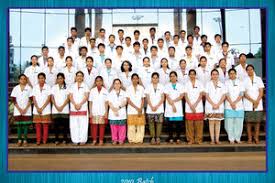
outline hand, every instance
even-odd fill
[[[151,108],[153,112],[157,111],[157,107],[156,106]]]
[[[253,104],[253,108],[256,109],[258,107],[259,103],[259,101],[254,101]]]
[[[232,103],[230,104],[232,109],[235,110],[236,110],[236,104],[234,103]]]
[[[116,108],[114,107],[113,109],[114,113],[118,113],[119,109],[120,108]]]
[[[27,110],[27,108],[26,108],[20,112],[22,116],[23,115],[26,114]]]
[[[118,117],[119,115],[119,113],[118,112],[114,112],[114,115]]]
[[[172,105],[173,112],[176,113],[177,111],[177,110],[175,106],[176,105]]]
[[[191,109],[193,113],[196,113],[196,110],[194,106],[191,106]]]
[[[58,105],[56,108],[58,112],[62,112],[63,108],[62,107],[58,107]]]
[[[142,114],[142,108],[138,108],[138,116],[140,117]]]
[[[107,111],[104,115],[104,118],[107,119],[108,119],[108,116]]]
[[[220,107],[216,104],[214,104],[213,107],[214,110],[218,109]]]
[[[42,108],[38,108],[37,111],[39,114],[42,114],[43,109]]]
[[[75,108],[76,110],[80,110],[81,109],[81,105],[77,104],[76,103]]]
[[[20,107],[18,110],[21,116],[22,114],[23,116],[23,111]]]

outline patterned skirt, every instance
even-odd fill
[[[245,111],[245,121],[251,123],[255,123],[259,122],[258,123],[263,121],[265,117],[265,115],[264,111]]]
[[[185,113],[185,119],[188,120],[193,120],[191,121],[199,120],[203,120],[204,118],[204,113]]]
[[[107,124],[108,123],[108,119],[107,119],[103,116],[92,116],[94,117],[90,118],[89,122],[91,123],[89,124]]]
[[[136,125],[138,126],[145,125],[145,116],[143,113],[141,116],[135,115],[128,115],[127,124],[130,125]]]
[[[32,116],[25,116],[19,115],[21,116],[14,116],[14,121],[16,125],[28,125],[32,124]]]
[[[50,113],[49,115],[33,115],[33,123],[51,123],[52,121]]]
[[[110,125],[126,125],[126,119],[122,119],[124,120],[109,120]]]
[[[209,120],[223,120],[224,118],[224,114],[222,113],[209,113],[205,115],[205,118]]]
[[[153,123],[154,122],[159,123],[163,123],[164,119],[164,114],[162,113],[160,114],[147,114],[147,118],[149,123]]]

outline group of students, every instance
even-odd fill
[[[167,122],[168,132],[168,142],[173,143],[181,143],[180,135],[184,132],[183,123],[185,122],[186,139],[188,144],[201,144],[203,140],[203,128],[205,120],[209,120],[209,130],[212,144],[220,144],[219,138],[221,122],[223,120],[230,144],[241,143],[244,120],[247,125],[248,143],[259,143],[260,122],[264,119],[263,101],[262,103],[264,85],[262,79],[256,75],[253,65],[246,64],[246,55],[242,53],[239,57],[239,65],[235,66],[235,61],[229,51],[227,42],[221,43],[221,35],[215,35],[215,49],[211,49],[212,45],[208,42],[206,35],[199,36],[199,27],[195,26],[193,35],[187,35],[187,42],[180,43],[182,36],[185,37],[185,31],[181,31],[180,35],[174,35],[170,41],[170,31],[165,32],[164,38],[159,38],[154,44],[156,28],[149,29],[150,37],[142,40],[142,48],[139,39],[140,31],[134,31],[134,41],[132,45],[130,37],[123,38],[123,30],[118,31],[119,38],[117,42],[114,35],[110,35],[108,44],[105,39],[105,29],[100,29],[98,39],[90,38],[90,28],[85,28],[85,37],[78,39],[76,27],[71,29],[71,36],[67,40],[67,44],[58,48],[59,55],[55,58],[48,55],[48,47],[42,47],[42,55],[39,59],[36,55],[31,56],[31,66],[27,67],[24,73],[19,76],[19,84],[13,89],[11,96],[14,103],[14,117],[18,133],[18,145],[27,145],[27,136],[29,125],[35,123],[37,145],[47,144],[49,124],[53,123],[54,127],[56,144],[60,143],[60,132],[63,136],[62,143],[67,143],[67,135],[69,134],[74,145],[83,145],[87,142],[89,125],[93,145],[103,145],[106,124],[110,126],[113,144],[124,144],[127,138],[129,143],[143,143],[146,122],[148,123],[151,139],[151,144],[161,144],[162,123]],[[74,49],[79,49],[79,56],[75,55]]]

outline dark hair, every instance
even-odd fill
[[[212,46],[210,42],[205,42],[204,46],[205,48],[207,44],[208,45],[211,47]]]
[[[144,63],[145,59],[148,59],[150,62],[150,58],[146,56],[147,57],[145,57],[142,59]]]
[[[226,63],[226,59],[225,58],[221,58],[219,61],[219,65],[221,61],[224,60]]]
[[[194,69],[190,69],[188,73],[189,76],[191,73],[192,72],[194,72],[196,76],[196,70]]]
[[[170,31],[166,31],[164,34],[164,35],[169,34],[171,35],[171,32]]]
[[[185,30],[181,30],[180,33],[184,32],[185,33],[187,32]]]
[[[245,56],[246,58],[246,54],[245,53],[241,53],[239,56],[239,60],[241,57],[241,56]]]
[[[71,27],[70,31],[71,29],[71,31],[75,30],[77,33],[77,28],[75,27]]]
[[[198,26],[194,26],[194,31],[197,27],[200,31],[200,27]]]
[[[131,62],[130,62],[127,60],[126,60],[122,62],[121,67],[121,72],[125,72],[125,68],[124,70],[123,65],[126,63],[128,63],[129,67],[129,72],[133,71],[132,70],[132,66]]]
[[[89,56],[87,57],[86,57],[85,61],[88,61],[86,60],[91,59],[93,63],[94,61],[93,57]]]
[[[27,76],[24,74],[20,74],[18,77],[19,81],[21,77],[25,77],[27,80]]]
[[[131,40],[131,37],[127,36],[126,38],[125,36],[125,41],[127,39]]]
[[[42,76],[46,79],[46,74],[44,72],[40,72],[37,76],[38,79],[41,75]]]
[[[133,46],[137,46],[136,45],[140,46],[140,43],[136,41],[136,42],[133,43]]]
[[[90,41],[91,42],[92,41],[96,41],[96,39],[95,38],[91,38]]]
[[[90,27],[86,27],[84,30],[84,32],[88,31],[91,32],[91,28]]]
[[[105,44],[101,43],[99,43],[97,47],[98,47],[98,50],[100,46],[101,48],[101,46],[105,48]]]
[[[193,35],[189,34],[188,36],[187,34],[187,39],[190,37],[192,37],[193,40]]]
[[[219,37],[221,38],[221,35],[219,34],[215,34],[214,38]]]
[[[135,76],[139,78],[139,75],[137,73],[133,73],[131,77],[131,81]]]
[[[50,57],[47,58],[47,61],[50,59],[54,61],[54,58],[50,56]]]
[[[119,32],[123,32],[124,34],[124,30],[123,29],[119,29],[118,32],[119,34]]]
[[[228,42],[224,42],[223,41],[222,46],[225,45],[229,46],[229,43]]]
[[[206,38],[207,39],[208,38],[207,35],[203,34],[202,36],[201,34],[201,39]]]
[[[115,35],[111,34],[110,33],[109,38],[113,37],[115,40]]]
[[[83,78],[84,77],[84,73],[81,71],[77,71],[75,75],[77,76],[78,74],[82,74]]]
[[[110,58],[106,58],[104,61],[105,64],[108,60],[112,63],[112,59]]]
[[[150,41],[146,38],[145,37],[142,41],[142,42],[147,41],[148,42]]]
[[[246,67],[246,72],[250,66],[253,70],[255,70],[253,65],[252,64],[248,64]]]
[[[170,78],[172,74],[175,74],[176,77],[178,77],[177,72],[175,71],[171,71],[169,75]]]
[[[186,64],[186,60],[184,59],[180,59],[179,64],[182,64],[180,63],[185,62]]]
[[[29,58],[31,58],[31,61],[34,56],[37,60],[38,58],[38,56],[34,55],[33,55]]]
[[[46,46],[44,46],[40,49],[43,51],[44,49],[48,49],[46,50],[50,49]]]
[[[60,46],[59,45],[58,50],[63,49],[65,50],[65,47],[64,46]]]
[[[105,32],[105,29],[104,28],[100,28],[99,31],[100,32]]]
[[[135,30],[134,32],[134,36],[137,32],[140,36],[140,31],[139,30]]]
[[[66,86],[65,77],[64,73],[60,73],[62,72],[58,73],[56,78],[61,77],[64,79],[63,85],[64,83],[64,89],[68,88]]]
[[[228,70],[228,74],[232,71],[236,73],[237,73],[236,69],[232,68]]]
[[[174,46],[169,46],[168,51],[171,49],[174,49],[172,50],[176,51]]]
[[[204,59],[207,61],[207,58],[205,56],[201,56],[199,59],[200,62],[203,58]]]
[[[123,46],[119,45],[117,46],[116,47],[116,51],[119,47],[120,48],[123,50]]]
[[[152,27],[148,30],[151,32],[152,31],[156,32],[156,28],[154,27]]]
[[[74,39],[72,37],[68,37],[67,40],[68,42],[68,40],[72,40],[73,44],[74,43]]]
[[[192,47],[188,45],[189,46],[186,46],[185,50],[190,49],[192,50]]]
[[[217,69],[213,69],[212,71],[211,69],[211,76],[213,72],[217,72],[219,74],[218,70]]]
[[[83,49],[85,49],[87,52],[88,50],[86,46],[82,46],[79,48],[79,52]]]
[[[66,59],[70,59],[73,60],[71,56],[67,56],[65,59],[66,62],[68,60]]]
[[[153,46],[155,45],[151,46],[150,50],[151,52],[153,48],[154,49],[158,50],[157,46]]]
[[[157,72],[153,72],[151,76],[152,79],[155,75],[159,78],[159,73]]]
[[[177,38],[175,37],[179,38],[179,35],[174,35],[173,38]]]
[[[163,38],[159,38],[157,41],[157,42],[161,41],[164,42],[164,39]]]
[[[163,60],[166,60],[167,64],[167,68],[170,69],[169,67],[169,63],[167,58],[163,57],[160,61],[160,68],[162,68],[162,65],[161,64]]]

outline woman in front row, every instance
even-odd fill
[[[221,120],[225,119],[224,118],[224,104],[225,96],[226,92],[224,84],[219,81],[219,74],[218,70],[214,69],[211,72],[211,79],[212,80],[207,83],[205,91],[206,95],[206,100],[205,109],[206,117],[209,121],[209,128],[211,140],[210,144],[221,144],[219,140]]]
[[[168,131],[169,135],[168,139],[171,144],[174,143],[175,140],[178,145],[181,141],[180,140],[180,134],[182,131],[183,119],[184,121],[183,114],[183,109],[182,100],[184,96],[184,87],[177,80],[177,74],[175,71],[171,71],[169,75],[170,79],[170,83],[165,86],[164,92],[166,96],[166,100],[165,117],[167,118],[168,122]],[[176,136],[174,139],[173,135],[175,131]]]
[[[192,68],[189,72],[189,78],[190,78],[185,85],[185,101],[186,99],[185,115],[186,133],[187,141],[189,145],[194,143],[199,144],[201,144],[203,140],[203,129],[204,111],[203,106],[202,97],[204,90],[203,85],[196,78],[196,71]]]

